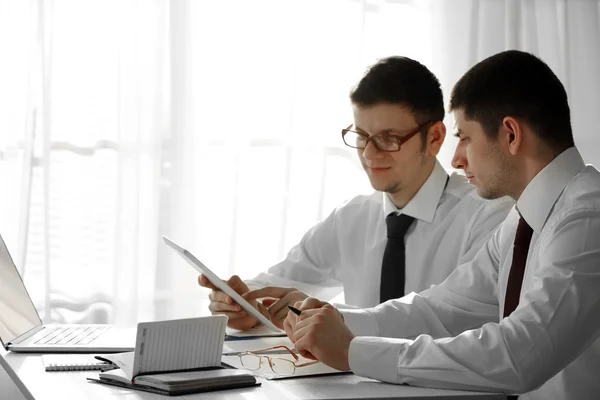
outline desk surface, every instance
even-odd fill
[[[417,399],[421,400],[442,398],[449,399],[488,400],[504,400],[506,396],[484,393],[444,390],[387,384],[349,374],[317,377],[309,377],[279,381],[269,381],[258,378],[262,385],[258,387],[197,394],[176,397],[181,400],[202,399],[260,400],[267,399],[281,400],[294,399]],[[45,372],[40,355],[30,355],[10,353],[3,354],[5,359],[37,400],[46,400],[59,398],[70,399],[105,399],[109,398],[135,400],[163,400],[169,397],[143,392],[135,391],[86,382],[86,378],[97,373],[88,371],[76,372]]]

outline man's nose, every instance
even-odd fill
[[[458,142],[456,149],[451,163],[453,167],[453,168],[458,169],[467,169],[466,168],[468,164],[466,156],[465,147],[464,143],[460,141]]]
[[[363,157],[366,159],[373,159],[377,158],[382,155],[381,154],[380,150],[378,149],[377,148],[373,142],[374,141],[369,141],[366,146],[362,151],[363,153]]]

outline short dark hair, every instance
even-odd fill
[[[431,121],[443,121],[445,112],[442,91],[439,82],[435,75],[419,62],[406,57],[394,56],[382,59],[367,69],[366,73],[355,87],[351,90],[350,97],[353,104],[362,107],[368,107],[383,103],[404,105],[414,113],[417,123],[422,124]],[[423,131],[421,135],[426,139],[427,132]]]
[[[537,136],[554,151],[559,152],[574,145],[567,94],[560,80],[542,60],[530,53],[514,50],[509,50],[492,56],[478,63],[462,76],[452,90],[450,101],[450,111],[461,109],[466,118],[480,123],[488,138],[496,139],[503,119],[508,116],[522,119],[530,126]]]

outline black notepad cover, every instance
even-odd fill
[[[141,384],[124,383],[116,380],[99,378],[86,378],[91,382],[99,383],[118,387],[154,393],[170,396],[176,396],[196,393],[216,391],[249,387],[260,386],[253,375],[247,374],[248,381],[244,382],[231,383],[224,379],[222,383],[221,382],[205,386],[189,387],[190,386],[181,385],[184,387],[174,388],[169,390],[165,390],[158,388]],[[195,369],[190,371],[196,371],[220,369],[240,371],[228,365],[223,363],[221,367],[203,368]],[[168,371],[164,373],[182,372],[186,372],[184,371]]]
[[[124,388],[160,394],[170,396],[176,396],[197,393],[214,391],[234,389],[257,386],[262,385],[258,381],[238,384],[230,384],[226,383],[218,386],[204,387],[189,389],[168,391],[157,389],[157,388],[140,385],[125,384],[121,382],[108,380],[104,380],[93,378],[87,378],[89,382],[94,382]]]

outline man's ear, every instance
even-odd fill
[[[429,154],[435,157],[439,152],[441,148],[445,138],[446,134],[446,127],[442,121],[438,121],[431,126],[428,131],[427,138],[427,150]]]
[[[502,123],[502,127],[500,131],[500,135],[503,135],[504,141],[506,143],[508,151],[512,155],[516,155],[520,149],[522,145],[524,131],[523,130],[523,126],[518,120],[513,117],[508,116],[503,119]]]

